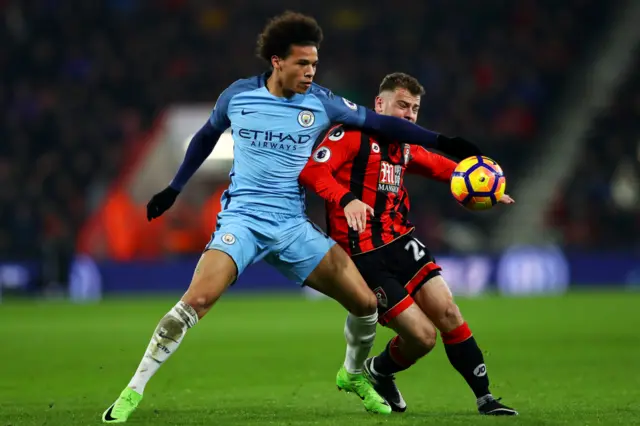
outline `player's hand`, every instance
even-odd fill
[[[515,203],[515,200],[510,197],[509,195],[505,194],[504,194],[498,202],[502,204],[511,204]]]
[[[147,205],[147,216],[148,222],[160,216],[173,205],[179,193],[177,190],[169,186],[153,196]]]
[[[479,147],[473,143],[461,137],[448,137],[441,134],[438,135],[435,148],[445,154],[461,160],[474,156],[481,156],[483,154]]]
[[[356,199],[350,202],[345,206],[344,211],[349,227],[360,233],[364,232],[366,228],[367,216],[367,212],[371,214],[372,218],[374,215],[374,209],[370,206],[366,204],[361,201]]]

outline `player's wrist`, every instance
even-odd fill
[[[357,198],[353,193],[349,192],[348,192],[340,199],[339,204],[342,208],[344,208],[351,202],[355,200],[357,200]]]
[[[173,182],[171,182],[166,189],[167,192],[177,195],[180,193],[182,188],[177,185]]]

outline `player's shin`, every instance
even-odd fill
[[[489,388],[489,380],[486,367],[482,353],[475,340],[466,322],[454,329],[448,332],[442,332],[442,339],[445,345],[446,353],[451,364],[463,377],[466,381],[478,400],[478,404],[482,403],[484,398],[491,398]]]
[[[344,329],[345,338],[347,343],[346,355],[344,365],[347,372],[354,374],[362,373],[365,359],[367,358],[373,345],[376,333],[376,328],[378,317],[377,311],[366,316],[356,316],[350,313],[348,314]]]
[[[139,394],[143,394],[146,385],[150,379],[167,359],[176,351],[188,329],[194,326],[198,321],[198,316],[195,310],[187,303],[180,301],[161,319],[153,334],[142,360],[128,386]]]

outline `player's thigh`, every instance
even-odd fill
[[[341,304],[351,313],[357,316],[363,316],[372,314],[376,312],[376,299],[350,258],[341,247],[335,244],[329,250],[306,279],[304,284],[332,298]]]
[[[400,313],[392,318],[386,325],[401,336],[413,356],[419,357],[429,352],[435,346],[437,334],[436,328],[419,306],[412,302],[409,306]],[[406,296],[410,299],[412,297]]]
[[[252,263],[258,251],[258,244],[249,228],[241,224],[227,221],[213,235],[198,263],[194,272],[191,283],[182,300],[194,307],[201,318],[219,298],[222,294],[237,278],[248,265]]]
[[[386,325],[413,305],[413,300],[402,284],[397,278],[387,263],[388,247],[384,247],[379,249],[354,256],[352,260],[376,298],[378,313],[378,322],[385,327]]]
[[[376,306],[375,298],[367,286],[364,280],[347,254],[330,238],[308,220],[303,220],[290,230],[293,236],[287,244],[278,251],[277,258],[273,263],[284,275],[300,284],[306,285],[332,298],[342,304],[347,310],[355,315],[367,315],[375,312]]]
[[[414,295],[414,299],[420,308],[431,320],[441,332],[448,332],[453,330],[463,324],[464,320],[460,311],[446,282],[442,276],[438,275],[431,278],[423,285],[419,289]]]

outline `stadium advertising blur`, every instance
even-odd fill
[[[443,275],[450,285],[452,292],[458,295],[472,296],[481,294],[488,290],[496,290],[503,295],[525,295],[562,293],[573,287],[602,286],[640,288],[640,257],[627,254],[602,253],[596,254],[566,254],[556,247],[537,247],[517,246],[496,256],[474,255],[437,256],[437,261],[443,268]],[[90,257],[82,255],[76,257],[71,269],[69,280],[69,298],[77,301],[99,300],[103,294],[166,293],[183,292],[187,287],[197,257],[155,262],[94,262]],[[231,292],[291,292],[300,291],[298,286],[288,281],[269,265],[261,262],[250,267],[232,287]],[[36,286],[41,276],[40,268],[36,262],[8,263],[0,262],[0,288],[7,292],[28,292]],[[595,263],[599,268],[593,269]]]

